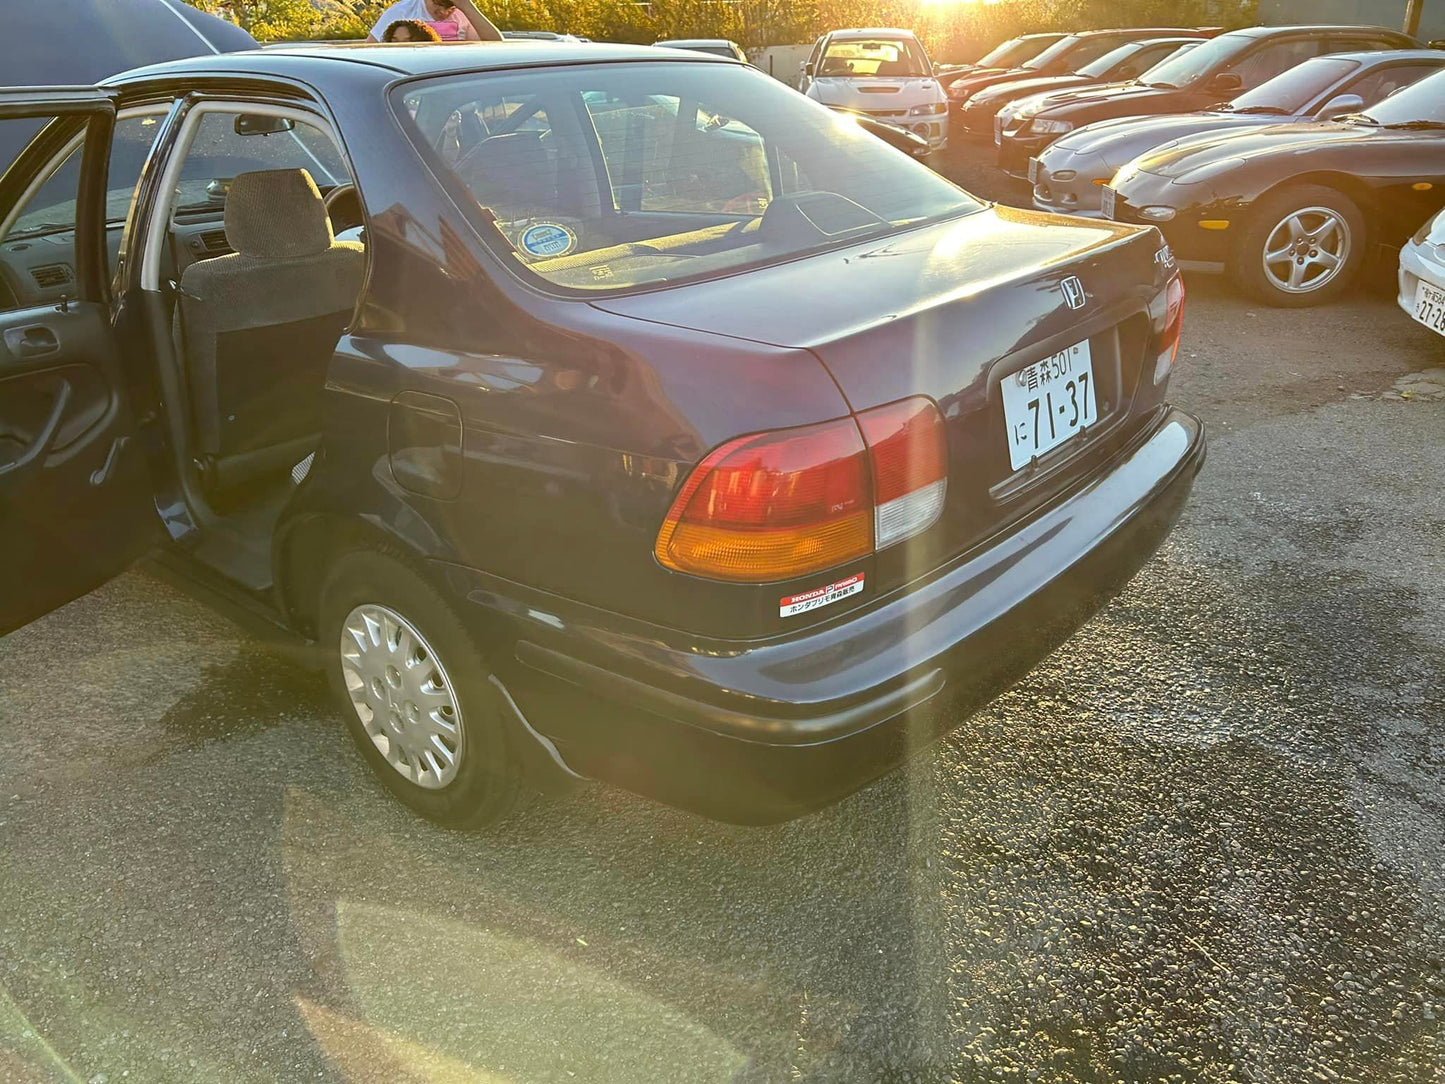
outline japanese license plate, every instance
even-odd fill
[[[1001,145],[1004,123],[1003,117],[999,115],[995,115],[993,125],[994,141],[996,145]]]
[[[1005,377],[1000,384],[1004,411],[1011,468],[1017,470],[1068,440],[1098,419],[1090,347],[1087,339]]]
[[[1033,184],[1037,183],[1040,168],[1040,164],[1038,158],[1030,158],[1028,165],[1028,179],[1029,183]]]
[[[1115,218],[1116,192],[1112,187],[1106,185],[1101,187],[1101,211],[1104,218],[1111,219]]]
[[[1445,335],[1445,290],[1423,280],[1418,283],[1413,314],[1416,320],[1438,333]]]

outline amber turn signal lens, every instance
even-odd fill
[[[857,424],[849,418],[814,426],[739,438],[716,449],[695,469],[672,504],[656,539],[655,556],[665,567],[703,577],[742,582],[767,582],[794,578],[865,556],[873,551],[873,508],[867,456]]]

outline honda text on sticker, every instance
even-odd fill
[[[648,48],[517,41],[473,46],[292,48],[208,57],[129,72],[102,86],[0,90],[0,122],[39,131],[0,178],[0,632],[20,625],[109,579],[145,550],[204,593],[310,642],[362,757],[398,797],[438,822],[478,824],[501,815],[525,780],[598,777],[708,816],[752,823],[784,820],[843,797],[960,722],[1057,645],[1146,562],[1177,520],[1205,454],[1201,424],[1166,402],[1185,298],[1175,265],[1154,228],[989,207],[814,101],[737,61]]]

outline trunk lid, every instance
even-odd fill
[[[1150,346],[1162,325],[1149,312],[1173,267],[1156,258],[1162,245],[1156,231],[997,207],[910,232],[701,283],[592,302],[617,315],[814,352],[829,370],[855,412],[921,394],[932,399],[944,414],[949,434],[949,491],[943,520],[914,541],[879,553],[875,572],[880,589],[909,580],[1019,519],[1089,475],[1161,400],[1163,391],[1146,378],[1147,394],[1136,395],[1146,356],[1152,373]],[[1084,340],[1091,344],[1099,424],[1017,472],[1011,468],[1000,388],[1001,379]],[[1082,285],[1082,304],[1071,308],[1062,281],[1072,276]]]

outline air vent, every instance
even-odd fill
[[[230,244],[225,243],[225,230],[208,230],[191,238],[191,249],[207,256],[219,256],[231,250]]]
[[[57,264],[32,268],[30,274],[37,285],[43,289],[51,289],[65,285],[71,282],[73,277],[69,265]]]

